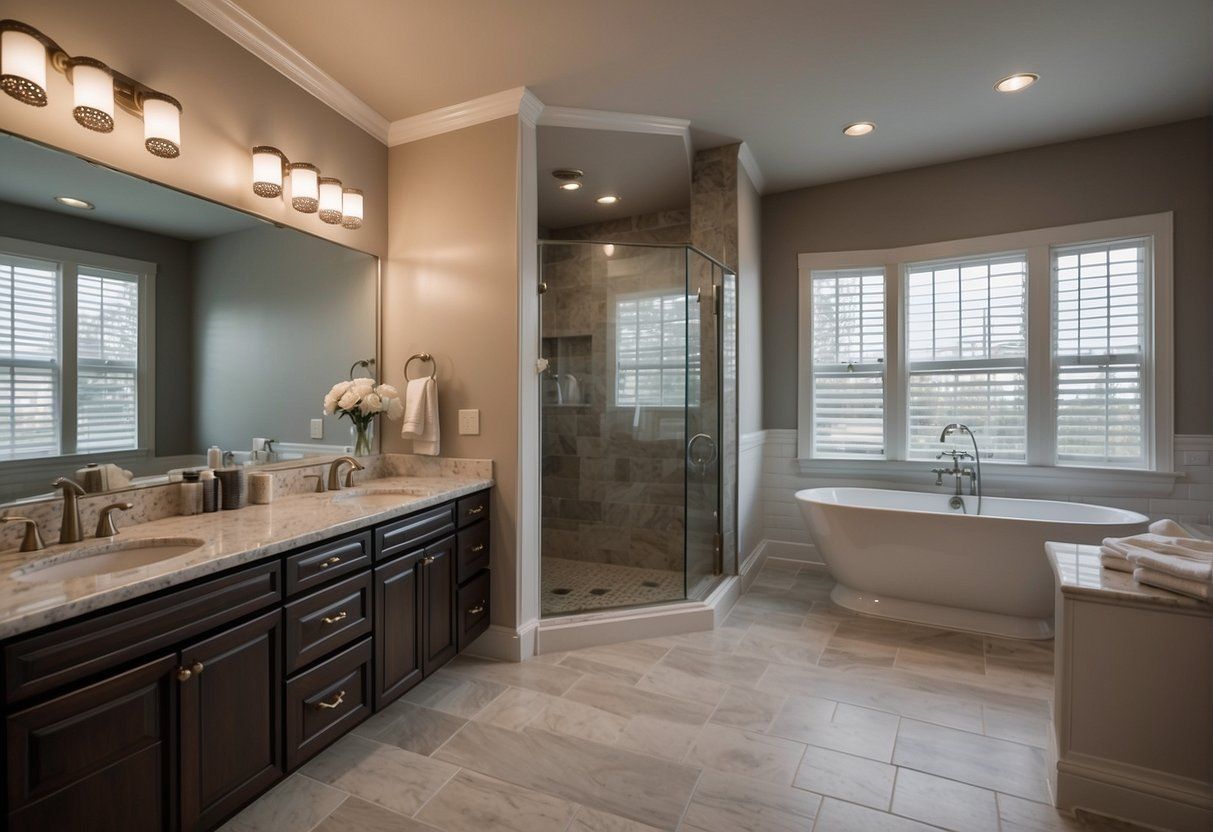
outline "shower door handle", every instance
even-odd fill
[[[702,471],[706,466],[715,462],[718,456],[717,445],[714,439],[706,433],[696,433],[687,443],[687,460]]]

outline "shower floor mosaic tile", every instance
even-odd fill
[[[472,832],[992,832],[1119,832],[1137,828],[1091,816],[1071,817],[1051,807],[1047,752],[1053,667],[1051,643],[1010,641],[862,617],[829,602],[830,577],[788,561],[770,561],[717,630],[543,655],[519,664],[458,657],[312,760],[228,823],[223,832]]]
[[[684,596],[684,578],[681,572],[634,567],[623,565],[576,561],[561,558],[545,557],[541,563],[541,604],[544,615],[568,613],[681,600]]]

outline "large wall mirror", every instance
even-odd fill
[[[334,383],[348,378],[354,362],[377,358],[378,259],[370,255],[0,132],[0,434],[0,503],[47,493],[55,477],[87,478],[95,491],[163,481],[169,473],[206,463],[206,449],[217,445],[233,464],[275,464],[346,451],[352,440],[348,424],[321,413],[322,398]],[[91,463],[103,468],[103,475],[83,471]]]

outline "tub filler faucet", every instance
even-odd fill
[[[931,469],[936,475],[936,485],[942,485],[942,477],[946,474],[955,476],[955,492],[949,503],[950,508],[965,508],[961,495],[963,479],[968,476],[970,483],[969,493],[977,497],[977,514],[981,514],[982,504],[982,481],[980,455],[975,435],[968,426],[958,423],[951,423],[942,430],[940,438],[941,444],[955,433],[964,433],[968,435],[973,445],[973,454],[956,450],[942,452],[936,456],[939,460],[948,455],[952,458],[952,469]],[[960,460],[974,459],[974,466],[960,466]]]

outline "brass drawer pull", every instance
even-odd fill
[[[470,516],[475,516],[483,513],[485,509],[485,505],[480,505],[473,508],[468,509],[467,514]]]
[[[195,676],[199,675],[204,671],[204,667],[203,662],[195,661],[190,668]]]
[[[319,568],[324,569],[341,562],[341,556],[334,555],[326,559],[319,564]]]
[[[321,622],[326,625],[331,625],[345,620],[348,616],[348,612],[344,610],[337,614],[332,616],[326,616],[321,619]]]
[[[421,565],[426,566],[433,564],[437,558],[434,556],[427,556],[421,560]]]
[[[193,676],[192,672],[189,668],[179,667],[176,672],[177,681],[184,682],[188,680]]]
[[[485,606],[483,600],[481,603],[471,608],[467,611],[469,615],[477,615],[485,611]]]
[[[346,690],[341,690],[331,702],[321,701],[316,702],[316,706],[323,709],[334,709],[343,704],[346,694]]]
[[[470,548],[469,551],[474,554],[484,551],[486,547],[486,544],[480,543]]]

